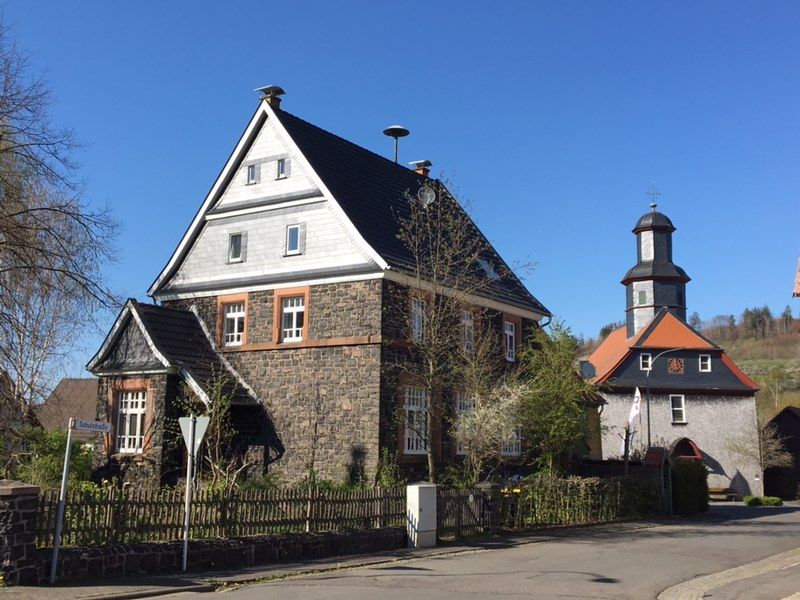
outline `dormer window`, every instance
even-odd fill
[[[276,179],[282,179],[288,177],[287,168],[287,159],[282,158],[277,160],[276,169]]]
[[[297,255],[303,253],[305,244],[305,228],[304,224],[296,224],[287,226],[286,235],[286,240],[285,255]]]
[[[249,185],[258,183],[260,180],[260,165],[256,164],[252,164],[247,166],[247,184]]]
[[[708,354],[701,354],[699,357],[699,372],[711,372],[711,356]]]
[[[652,355],[648,353],[644,353],[640,355],[640,370],[645,371],[650,371],[652,367]]]
[[[228,263],[242,262],[244,259],[244,243],[245,241],[243,233],[234,233],[229,236]]]

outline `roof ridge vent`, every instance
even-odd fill
[[[272,107],[277,109],[280,108],[281,96],[286,93],[282,87],[278,85],[269,85],[254,89],[254,91],[261,93],[261,100],[266,100]]]

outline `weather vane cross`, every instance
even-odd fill
[[[654,182],[651,182],[651,185],[649,189],[646,193],[651,198],[651,202],[650,207],[655,211],[657,206],[657,202],[656,202],[658,198],[661,194],[657,189]]]

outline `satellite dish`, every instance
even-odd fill
[[[436,199],[436,193],[434,189],[426,185],[420,188],[417,193],[417,196],[421,203],[426,207],[433,203]]]

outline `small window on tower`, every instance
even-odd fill
[[[647,302],[647,294],[645,290],[642,290],[638,292],[638,304],[641,305],[645,305]]]

